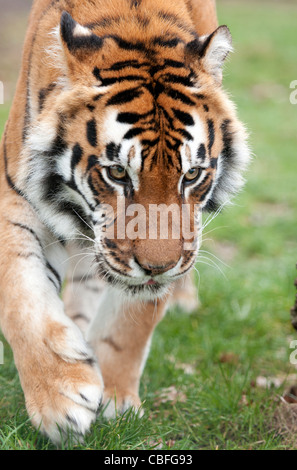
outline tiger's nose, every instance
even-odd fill
[[[139,261],[136,257],[136,261],[139,266],[143,269],[146,274],[150,276],[154,276],[165,273],[172,269],[178,264],[174,261],[169,262],[165,264],[160,265],[150,264],[144,261]]]

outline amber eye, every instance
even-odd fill
[[[119,166],[113,166],[109,168],[108,169],[108,174],[110,178],[118,182],[122,183],[126,183],[128,180],[128,176],[127,172],[123,167]]]
[[[200,177],[202,170],[201,168],[191,168],[184,176],[184,180],[185,184],[189,184],[194,182]]]

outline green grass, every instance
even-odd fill
[[[293,284],[296,275],[297,249],[296,225],[297,215],[296,181],[297,161],[296,123],[297,107],[289,104],[290,82],[297,79],[296,54],[296,7],[272,3],[264,5],[259,2],[221,2],[219,4],[220,23],[229,25],[234,38],[235,52],[226,68],[225,87],[237,102],[240,117],[247,125],[255,158],[248,173],[246,188],[232,207],[228,208],[209,225],[204,248],[227,263],[229,267],[209,255],[221,269],[203,264],[196,265],[200,272],[199,294],[203,306],[190,317],[179,310],[171,311],[157,329],[141,385],[141,396],[144,401],[145,416],[141,419],[125,416],[110,424],[99,418],[83,446],[77,445],[72,448],[95,449],[152,449],[160,446],[164,449],[290,449],[294,447],[291,434],[279,432],[275,416],[285,386],[285,377],[297,371],[289,362],[291,340],[297,339],[291,327],[289,310],[294,301],[295,290]],[[0,449],[52,449],[51,444],[40,436],[28,423],[23,396],[9,347],[5,344],[5,363],[0,369]],[[279,378],[284,381],[280,387],[267,389],[256,386],[258,376]],[[160,403],[160,390],[173,386],[177,399]],[[7,110],[0,106],[1,127]]]

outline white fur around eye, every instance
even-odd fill
[[[188,172],[191,168],[196,167],[199,162],[197,162],[197,152],[201,144],[206,144],[207,140],[207,135],[205,129],[205,125],[197,113],[193,113],[192,116],[194,120],[194,126],[190,126],[186,129],[193,137],[193,141],[186,141],[183,145],[181,149],[182,166],[182,170],[184,174]]]
[[[103,128],[102,133],[103,138],[106,143],[107,144],[111,142],[117,145],[121,144],[125,135],[131,128],[130,124],[121,123],[117,121],[118,111],[116,110],[112,110],[105,115]]]

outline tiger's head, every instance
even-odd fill
[[[199,249],[202,210],[213,211],[225,204],[243,186],[242,174],[249,159],[249,155],[244,128],[238,120],[233,105],[221,88],[223,63],[232,48],[230,32],[226,26],[221,26],[209,36],[199,38],[193,31],[175,30],[168,20],[159,18],[161,26],[142,29],[135,26],[125,30],[125,37],[119,34],[116,24],[103,34],[102,25],[80,25],[65,11],[56,34],[59,40],[58,57],[59,78],[39,92],[39,112],[26,144],[29,169],[24,191],[50,228],[62,239],[76,238],[77,230],[86,233],[94,239],[95,255],[98,271],[107,281],[130,293],[146,296],[163,294],[171,283],[188,272],[193,267]],[[186,218],[188,229],[187,234],[182,226]],[[165,219],[165,234],[160,230]]]

